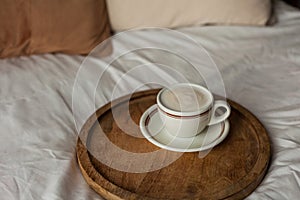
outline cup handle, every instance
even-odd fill
[[[216,100],[214,103],[212,110],[212,114],[211,119],[208,125],[213,125],[221,122],[228,118],[230,114],[231,110],[231,109],[227,102],[225,101],[220,100]],[[221,115],[220,116],[216,116],[216,110],[221,107],[222,107],[226,109],[226,111]]]

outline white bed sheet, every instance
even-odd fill
[[[59,54],[46,54],[0,60],[0,199],[102,199],[93,190],[89,188],[82,177],[76,162],[75,148],[77,137],[77,133],[72,112],[72,90],[76,74],[84,57]],[[178,30],[188,35],[207,49],[219,67],[225,84],[227,96],[246,107],[260,119],[268,131],[272,144],[272,158],[269,170],[261,185],[247,199],[297,199],[300,195],[300,43],[300,11],[280,2],[276,9],[278,16],[278,23],[271,27],[229,27],[215,26],[183,28]],[[111,70],[111,77],[105,81],[105,88],[101,88],[98,107],[108,100],[104,98],[107,90],[123,74],[116,68]],[[143,40],[143,34],[148,34],[143,30],[139,38],[130,38],[122,42],[124,46]],[[143,80],[142,72],[140,77],[131,77],[132,84]],[[92,62],[104,67],[103,61],[95,58]],[[143,55],[137,55],[136,60],[142,60]],[[86,102],[82,101],[82,109],[86,109]],[[92,112],[88,109],[85,118]],[[128,59],[127,64],[135,61]],[[155,68],[158,75],[160,68]]]

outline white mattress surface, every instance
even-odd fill
[[[76,76],[84,57],[59,54],[46,54],[0,60],[0,199],[18,199],[22,200],[39,199],[102,199],[85,182],[77,165],[75,151],[77,133],[84,121],[95,109],[91,107],[88,99],[93,87],[89,87],[89,80],[82,88],[82,98],[76,95],[80,116],[76,122],[76,129],[72,108],[72,91]],[[300,46],[300,11],[280,2],[275,9],[278,15],[278,22],[275,26],[264,27],[214,26],[182,28],[177,30],[187,35],[207,49],[218,66],[224,82],[227,97],[241,104],[254,113],[268,130],[272,146],[272,158],[268,172],[260,186],[247,199],[298,199],[300,195]],[[111,88],[120,78],[126,69],[136,63],[147,63],[142,52],[137,52],[134,56],[125,58],[108,70],[109,76],[99,84],[96,94],[96,108],[108,102]],[[162,78],[166,83],[172,83],[174,78],[158,67],[153,67],[153,71],[146,74],[141,71],[134,72],[140,76],[130,76],[125,87],[119,92],[118,96],[125,94],[129,88],[145,81],[155,81]],[[134,37],[129,37],[120,44],[125,48],[135,43],[148,39],[150,31],[138,31]],[[153,38],[154,43],[162,39],[182,45],[182,49],[189,46],[178,38],[170,38]],[[105,70],[105,61],[95,58],[90,62]],[[190,79],[194,79],[193,75],[188,75]],[[141,90],[153,86],[144,86]],[[161,56],[161,60],[167,59]]]

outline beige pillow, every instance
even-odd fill
[[[154,27],[159,27],[172,28],[186,26],[209,24],[223,24],[246,25],[265,25],[270,17],[271,9],[271,0],[107,0],[107,3],[110,20],[113,30],[118,31],[135,28]]]

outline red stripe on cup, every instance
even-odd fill
[[[158,106],[158,109],[168,116],[174,118],[190,118],[188,119],[192,118],[196,118],[201,117],[208,115],[211,109],[210,107],[207,111],[206,111],[202,113],[196,115],[186,116],[174,115],[166,112],[160,108]]]

